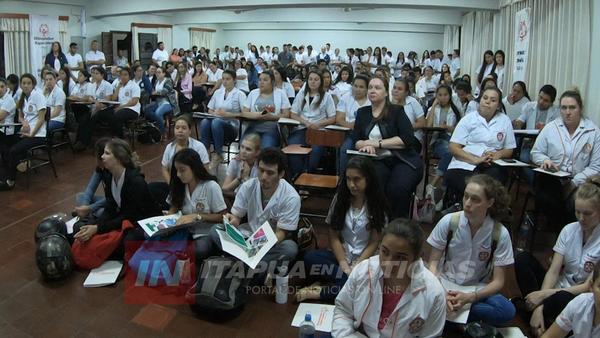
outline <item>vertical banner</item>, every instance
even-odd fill
[[[80,13],[80,22],[81,36],[85,38],[87,35],[86,15],[86,11],[85,8],[82,7]],[[83,49],[80,51],[83,52]],[[83,48],[83,46],[80,47]]]
[[[515,18],[515,44],[514,49],[515,51],[513,73],[513,81],[525,81],[525,75],[528,62],[528,52],[530,36],[530,26],[529,7],[517,12]]]
[[[33,74],[39,81],[40,73],[41,69],[44,65],[45,57],[51,50],[52,43],[55,41],[59,41],[59,21],[57,16],[34,15],[30,15],[29,19],[30,25],[30,63]],[[65,46],[62,46],[64,52]]]

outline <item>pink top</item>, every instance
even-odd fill
[[[398,293],[388,292],[384,292],[382,296],[383,296],[383,302],[380,316],[378,324],[378,328],[381,332],[385,326],[388,321],[390,316],[396,307],[402,296],[404,292],[403,291]]]
[[[181,79],[181,92],[186,98],[191,99],[192,99],[192,90],[193,86],[192,82],[192,78],[190,74],[186,72],[185,76]]]

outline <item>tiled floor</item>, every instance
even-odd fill
[[[124,283],[118,283],[114,286],[88,289],[81,286],[88,272],[80,270],[63,282],[47,283],[41,279],[35,264],[33,233],[36,225],[43,217],[58,212],[70,212],[74,205],[74,195],[85,186],[94,166],[94,158],[91,152],[74,155],[66,150],[60,150],[55,159],[58,167],[58,178],[53,178],[49,168],[43,168],[33,175],[30,188],[26,189],[23,177],[18,177],[17,188],[10,192],[0,192],[0,308],[0,337],[193,337],[297,337],[297,330],[289,325],[297,306],[291,301],[285,305],[277,305],[271,295],[251,296],[243,313],[238,317],[226,323],[213,323],[196,317],[187,306],[129,305],[123,301]],[[165,144],[149,145],[136,145],[147,181],[160,180],[160,158]],[[512,275],[505,292],[512,296],[518,292]],[[328,202],[312,202],[322,209]],[[320,224],[316,224],[320,233],[325,229]],[[455,333],[446,333],[448,337],[461,336]],[[325,243],[327,238],[320,236],[320,242]]]

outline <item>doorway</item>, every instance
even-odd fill
[[[152,55],[154,51],[157,47],[158,39],[157,34],[147,33],[138,33],[139,48],[140,62],[144,69],[147,69],[152,62]]]

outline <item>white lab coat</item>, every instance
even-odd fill
[[[587,178],[600,173],[600,131],[596,125],[590,120],[585,118],[582,119],[573,137],[570,137],[562,118],[558,118],[546,125],[542,130],[538,136],[531,151],[531,159],[536,165],[541,166],[544,160],[550,159],[553,163],[558,165],[561,171],[565,171],[571,173],[573,177],[572,182],[577,186],[583,183]]]
[[[331,332],[333,337],[357,337],[367,337],[356,330],[361,326],[368,337],[439,337],[442,333],[445,324],[446,316],[445,293],[439,281],[424,265],[420,259],[414,263],[412,272],[411,283],[402,296],[395,309],[390,316],[390,320],[381,332],[377,329],[383,301],[382,293],[383,283],[383,272],[380,266],[379,256],[374,256],[357,265],[351,273],[346,283],[336,298],[333,323]]]

